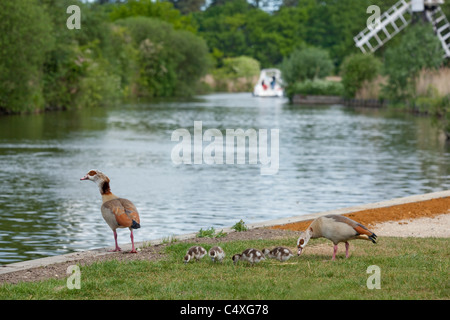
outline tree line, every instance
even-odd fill
[[[322,64],[329,74],[339,74],[346,58],[359,52],[352,38],[367,25],[367,7],[374,2],[370,0],[171,0],[162,1],[142,0],[98,0],[90,3],[77,0],[23,0],[0,2],[0,109],[4,112],[16,112],[106,105],[120,101],[125,98],[140,99],[191,95],[197,91],[201,77],[218,69],[235,70],[233,63],[247,62],[262,67],[284,67],[293,70],[295,56],[304,58],[318,49],[317,57],[326,57]],[[82,8],[81,30],[70,30],[66,27],[67,7],[74,4]],[[387,48],[398,46],[404,37],[400,34],[376,52],[375,57],[383,61]],[[376,0],[382,12],[392,6],[397,0]],[[295,82],[301,81],[302,74],[287,74]],[[445,13],[450,17],[450,3],[443,7]]]

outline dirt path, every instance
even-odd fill
[[[399,205],[389,207],[365,210],[343,215],[365,225],[379,236],[391,236],[406,237],[410,236],[419,237],[450,237],[450,206],[450,197],[445,198],[440,198],[418,202]],[[295,223],[271,227],[274,229],[302,231],[308,227],[312,220],[308,220]]]
[[[367,226],[379,236],[418,237],[450,237],[450,197],[419,202],[361,211],[344,215]],[[113,259],[122,260],[156,260],[162,257],[162,249],[166,245],[162,244],[144,248],[137,254],[131,254],[122,252],[99,256],[94,256],[80,260],[76,262],[61,263],[43,267],[28,269],[0,275],[0,283],[17,283],[23,281],[37,281],[50,278],[67,278],[66,270],[68,266],[77,263],[81,265],[87,265],[95,262]],[[260,239],[276,239],[296,235],[300,231],[305,230],[312,220],[273,227],[253,229],[245,232],[233,232],[220,239],[200,238],[185,240],[187,242],[210,244],[229,241]]]

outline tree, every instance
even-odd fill
[[[173,4],[174,8],[178,9],[183,15],[186,15],[195,12],[199,12],[204,5],[206,4],[206,0],[167,0]]]
[[[134,86],[134,95],[145,97],[178,96],[191,94],[201,76],[205,74],[208,67],[208,49],[203,39],[186,30],[175,30],[171,24],[160,20],[141,16],[142,17],[131,17],[116,21],[117,25],[127,29],[133,40],[133,45],[138,51],[138,78]]]
[[[342,63],[341,68],[342,82],[344,86],[345,94],[348,97],[354,97],[356,93],[362,86],[365,81],[369,82],[373,80],[379,73],[381,69],[381,62],[371,54],[358,53],[353,55],[348,56]]]
[[[172,3],[167,1],[162,2],[160,1],[153,2],[152,0],[128,0],[126,3],[115,6],[110,15],[113,21],[130,17],[136,17],[141,16],[154,18],[158,18],[171,24],[172,24],[175,29],[184,29],[192,32],[196,32],[196,28],[192,22],[191,18],[188,16],[182,16],[179,10],[175,9]]]
[[[319,2],[299,1],[298,7],[303,7],[305,6],[309,8],[309,15],[307,23],[306,42],[311,45],[328,49],[333,60],[337,67],[347,55],[358,52],[359,48],[356,48],[353,38],[359,32],[366,27],[366,21],[369,16],[366,12],[368,6],[371,4],[369,0],[360,0],[356,1],[352,0],[323,0]]]
[[[199,27],[198,32],[206,41],[210,50],[218,60],[216,65],[221,66],[222,62],[222,58],[239,56],[247,54],[249,49],[246,37],[246,13],[253,9],[245,0],[232,0],[219,5],[214,2],[203,12],[193,15]]]
[[[42,70],[46,55],[54,45],[54,39],[51,34],[51,23],[43,7],[33,0],[25,0],[21,1],[0,1],[0,108],[15,111],[26,111],[44,108]]]
[[[73,0],[39,0],[44,4],[50,19],[49,24],[55,26],[51,33],[55,40],[55,45],[47,54],[43,65],[44,95],[46,108],[56,108],[65,109],[103,105],[108,105],[119,100],[122,92],[121,88],[125,87],[125,72],[118,61],[121,55],[121,51],[115,51],[111,42],[115,41],[108,15],[105,7],[97,4],[88,4]],[[68,15],[64,14],[70,4],[75,4],[80,7],[82,14],[80,30],[69,30],[65,26]]]
[[[383,89],[388,98],[399,101],[405,101],[409,100],[415,96],[415,84],[416,78],[420,70],[424,68],[431,69],[436,69],[443,63],[443,50],[440,42],[433,32],[432,26],[428,23],[418,23],[406,29],[404,34],[397,46],[388,48],[385,53],[384,73],[389,77],[388,82]]]
[[[294,7],[298,5],[299,1],[300,0],[283,0],[282,2],[282,6],[287,7]]]
[[[306,7],[298,8],[283,8],[272,14],[254,7],[244,0],[232,0],[222,5],[209,7],[205,12],[194,14],[199,26],[198,32],[207,42],[211,52],[218,60],[217,66],[222,66],[223,58],[242,56],[249,56],[260,61],[262,67],[272,67],[280,64],[284,57],[290,54],[295,46],[303,44],[306,30],[305,24],[307,20],[307,11]]]
[[[308,79],[312,80],[330,75],[333,69],[333,64],[327,51],[323,49],[314,47],[298,48],[287,58],[282,62],[281,69],[283,76],[283,80],[288,86]]]

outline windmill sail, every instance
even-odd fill
[[[376,27],[367,27],[356,36],[354,38],[357,47],[359,47],[364,53],[369,52],[373,52],[383,45],[408,25],[411,20],[411,3],[401,0],[387,11],[382,14]]]
[[[432,23],[434,30],[441,43],[444,50],[444,57],[450,58],[450,24],[442,10],[441,7],[437,7],[432,11],[426,11],[426,15],[428,20]]]
[[[421,12],[425,11],[425,15],[430,23],[432,24],[435,32],[441,43],[444,50],[444,57],[450,58],[450,24],[439,5],[443,3],[443,0],[414,0],[410,1],[400,0],[388,10],[381,15],[375,26],[369,26],[354,37],[355,44],[363,53],[370,52],[374,52],[407,26],[411,23],[413,12]]]

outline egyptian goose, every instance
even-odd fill
[[[377,236],[371,231],[363,225],[351,219],[341,215],[325,215],[314,220],[307,229],[307,230],[301,233],[297,241],[298,255],[300,255],[310,238],[318,238],[323,237],[332,241],[334,245],[334,250],[332,260],[335,260],[338,247],[338,243],[343,242],[345,243],[346,251],[346,259],[349,255],[349,245],[348,241],[354,239],[360,239],[369,240],[376,244]]]
[[[199,246],[194,246],[190,248],[189,248],[184,258],[184,263],[188,263],[190,261],[195,258],[196,260],[197,261],[198,261],[205,256],[207,252],[203,247]]]
[[[292,257],[293,256],[292,252],[289,248],[283,247],[276,247],[271,250],[270,250],[266,248],[262,250],[262,252],[267,258],[276,259],[280,261],[286,261]]]
[[[225,258],[225,254],[224,250],[221,247],[217,246],[213,246],[209,251],[209,256],[213,262],[219,261],[220,262]]]
[[[132,245],[131,253],[137,253],[134,246],[133,229],[137,229],[140,228],[140,220],[138,211],[133,203],[126,199],[120,198],[112,193],[110,187],[110,179],[99,170],[90,170],[81,180],[89,180],[95,182],[99,188],[103,203],[101,207],[102,216],[112,230],[114,235],[115,243],[115,248],[112,252],[121,251],[121,249],[118,245],[116,228],[129,228]]]
[[[260,251],[256,249],[251,248],[244,250],[241,254],[237,254],[233,255],[232,259],[235,265],[238,261],[246,261],[250,263],[252,266],[254,263],[258,263],[261,261],[265,259],[265,258],[261,251]]]

